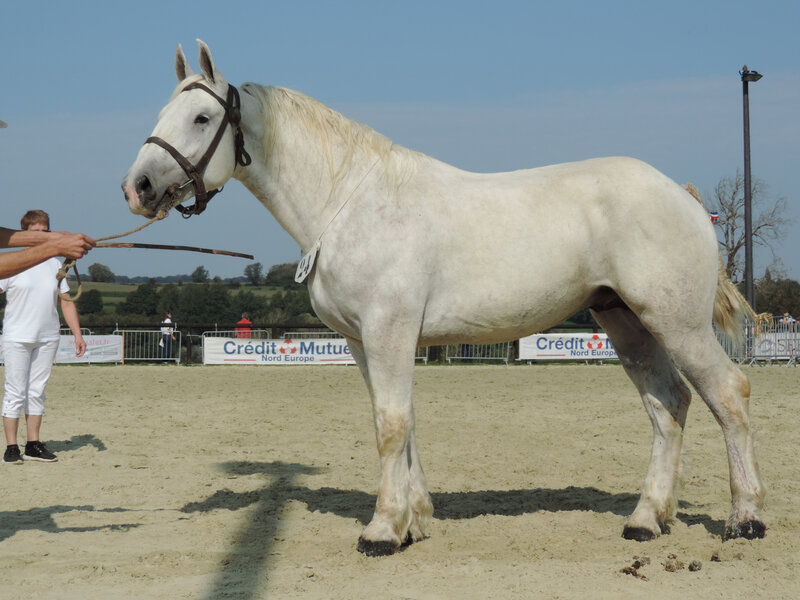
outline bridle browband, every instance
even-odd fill
[[[189,179],[181,185],[171,184],[165,193],[173,198],[177,198],[180,192],[188,185],[193,184],[195,192],[195,203],[187,208],[179,204],[174,207],[186,218],[202,213],[211,199],[218,193],[222,191],[222,187],[207,192],[202,176],[219,144],[224,134],[226,127],[230,124],[234,132],[235,165],[247,166],[251,164],[252,159],[245,149],[243,135],[241,129],[241,105],[239,93],[235,86],[228,85],[227,99],[222,98],[201,82],[196,82],[186,86],[182,92],[194,89],[200,89],[208,93],[220,103],[226,112],[210,145],[195,166],[184,156],[170,144],[161,138],[152,136],[147,139],[144,143],[154,143],[168,152],[185,172]]]

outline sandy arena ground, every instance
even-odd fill
[[[768,485],[767,538],[757,541],[720,541],[731,500],[722,433],[703,402],[695,397],[686,432],[679,513],[671,534],[644,544],[621,539],[624,518],[634,508],[650,454],[651,427],[637,395],[619,366],[418,366],[415,385],[418,442],[436,510],[428,538],[391,557],[369,559],[354,550],[359,533],[373,512],[378,469],[371,412],[363,382],[356,367],[56,366],[49,386],[43,438],[60,457],[56,464],[0,465],[4,491],[0,499],[0,597],[67,600],[269,598],[357,599],[571,599],[800,598],[798,499],[800,495],[800,369],[783,367],[745,368],[753,387],[751,411],[763,477]],[[621,572],[638,558],[642,564],[633,575]],[[701,569],[689,571],[691,561],[699,561]]]

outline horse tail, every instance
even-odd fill
[[[714,323],[735,343],[741,346],[744,341],[744,331],[748,318],[755,326],[755,332],[758,337],[761,331],[761,320],[755,313],[753,309],[731,281],[726,272],[720,252],[718,256],[718,280],[713,315]],[[683,187],[703,206],[701,197],[696,187],[690,183],[686,183]]]
[[[755,335],[759,336],[761,328],[761,321],[756,315],[752,308],[728,277],[720,256],[717,288],[713,316],[714,322],[732,341],[741,346],[744,341],[744,332],[746,323],[749,319],[755,326]]]

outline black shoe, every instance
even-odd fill
[[[57,456],[47,450],[43,443],[39,441],[34,441],[26,443],[25,450],[23,457],[24,460],[33,460],[47,462],[53,462],[57,461]]]
[[[3,462],[11,464],[22,464],[23,460],[19,450],[19,446],[16,444],[8,445],[4,454]]]

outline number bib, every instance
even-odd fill
[[[316,255],[319,249],[319,243],[317,242],[308,253],[305,254],[300,261],[295,276],[295,282],[302,283],[308,276],[312,270],[314,265]]]

